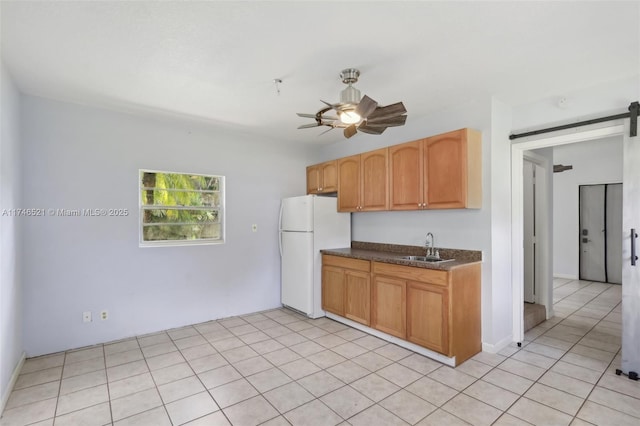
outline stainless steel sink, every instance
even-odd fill
[[[405,260],[416,261],[432,263],[438,263],[442,262],[453,261],[453,259],[443,259],[438,257],[428,256],[404,256],[400,259]]]

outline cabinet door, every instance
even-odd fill
[[[345,212],[354,212],[359,210],[360,205],[360,178],[361,174],[360,165],[360,155],[357,155],[349,157],[338,159],[338,211]]]
[[[331,266],[322,266],[322,308],[327,311],[331,312],[338,315],[344,316],[345,275],[344,269]]]
[[[388,210],[388,188],[389,184],[388,179],[388,149],[384,148],[378,150],[361,154],[361,166],[362,170],[361,183],[361,210],[368,211],[373,211]]]
[[[370,325],[370,274],[356,271],[345,271],[345,316],[350,319],[366,325]]]
[[[321,179],[320,171],[319,166],[316,165],[312,166],[308,166],[306,170],[307,174],[307,194],[314,194],[318,193],[321,185],[320,179]]]
[[[390,207],[391,210],[416,210],[422,208],[423,200],[422,145],[422,141],[416,141],[389,147]]]
[[[372,327],[379,330],[394,336],[404,339],[406,338],[406,282],[403,280],[399,280],[387,277],[375,275],[373,283],[372,312]]]
[[[466,207],[467,185],[467,151],[465,131],[461,130],[427,138],[424,142],[423,153],[424,157],[425,173],[424,195],[427,208],[432,209],[461,208]]]
[[[407,282],[407,340],[445,355],[449,355],[449,337],[448,333],[449,325],[449,300],[448,289],[440,286],[414,282]]]
[[[337,161],[333,160],[319,165],[321,179],[321,183],[320,187],[322,193],[329,193],[337,191]]]

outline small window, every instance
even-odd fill
[[[144,170],[140,170],[139,176],[140,198],[140,246],[190,245],[195,244],[215,244],[224,243],[224,176],[192,174]]]

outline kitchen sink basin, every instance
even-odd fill
[[[400,259],[405,260],[416,261],[432,263],[438,263],[450,261],[454,260],[452,259],[444,259],[436,257],[430,256],[404,256]]]

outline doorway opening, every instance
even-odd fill
[[[512,271],[513,328],[512,335],[513,341],[520,342],[524,339],[524,220],[523,170],[525,154],[531,150],[624,135],[625,124],[608,124],[604,125],[591,126],[579,132],[572,130],[564,131],[557,135],[538,137],[511,144],[511,162],[512,242]],[[538,233],[537,242],[541,256],[539,260],[540,282],[541,289],[549,289],[542,299],[547,307],[547,319],[553,316],[552,291],[552,259],[551,255],[552,237],[550,227],[546,223],[540,228],[545,230]],[[550,220],[547,206],[543,209],[545,221]],[[545,182],[545,187],[549,188],[550,182]]]
[[[544,303],[543,293],[541,284],[540,261],[541,256],[537,233],[541,230],[541,221],[544,217],[544,213],[540,209],[545,204],[543,196],[544,187],[545,167],[550,167],[547,159],[532,152],[526,152],[524,156],[523,171],[523,232],[524,242],[523,246],[524,258],[523,269],[524,291],[523,295],[524,303],[524,333],[547,319],[547,307]]]

